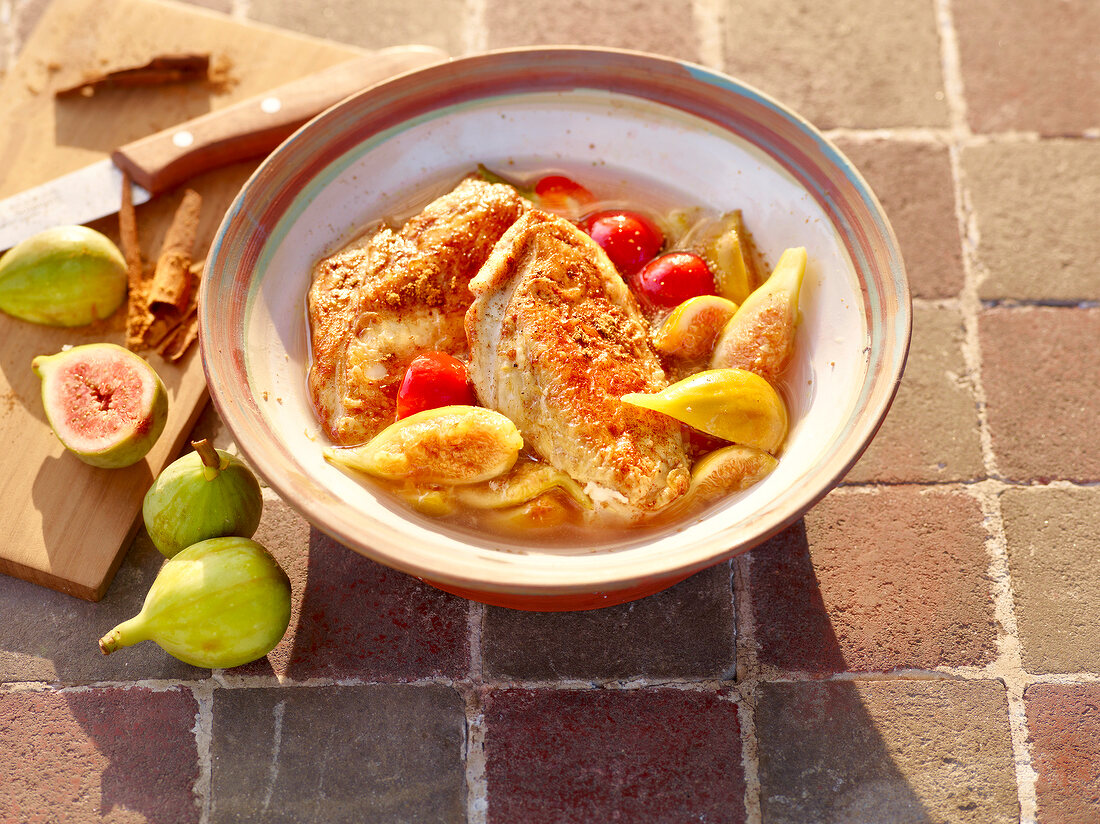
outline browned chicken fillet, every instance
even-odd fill
[[[462,321],[472,299],[468,285],[502,234],[530,206],[511,187],[467,178],[452,191],[434,201],[397,231],[386,227],[316,264],[308,297],[312,360],[308,377],[309,390],[321,424],[334,443],[348,445],[364,442],[394,420],[397,390],[408,363],[419,353],[430,349],[461,355],[467,347]]]
[[[513,419],[524,438],[547,462],[581,482],[601,511],[635,521],[666,506],[686,491],[690,476],[679,424],[664,415],[622,403],[620,397],[629,392],[657,392],[668,382],[647,335],[646,326],[634,298],[602,249],[587,235],[566,220],[535,210],[526,213],[506,232],[470,287],[476,297],[466,316],[466,332],[470,346],[470,373],[481,403]]]

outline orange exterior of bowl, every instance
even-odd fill
[[[524,611],[545,612],[584,611],[619,605],[653,595],[685,580],[693,573],[650,579],[635,586],[609,592],[574,593],[553,595],[495,592],[463,588],[420,578],[423,582],[440,590],[470,600],[488,605]]]

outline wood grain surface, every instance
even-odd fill
[[[13,194],[105,157],[118,146],[361,54],[347,47],[234,20],[193,7],[155,0],[54,0],[0,89],[0,197]],[[90,467],[62,448],[46,422],[31,361],[35,355],[54,353],[69,344],[124,340],[124,316],[120,314],[94,327],[56,330],[0,315],[0,572],[90,600],[101,599],[140,523],[141,500],[158,472],[187,448],[187,436],[208,398],[197,345],[177,364],[149,357],[169,388],[170,410],[166,430],[146,459],[129,468],[110,470]],[[207,51],[223,73],[220,81],[143,88],[98,90],[93,96],[54,97],[54,91],[79,83],[96,73],[143,64],[159,54]],[[203,258],[225,210],[257,162],[248,160],[186,182],[204,197],[195,255]],[[142,256],[153,261],[183,189],[168,191],[137,210]],[[118,241],[117,217],[89,224]]]

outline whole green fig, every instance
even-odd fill
[[[163,470],[147,492],[143,502],[143,517],[148,534],[160,552],[170,558],[188,546],[210,538],[232,536],[251,538],[255,533],[261,517],[263,504],[259,483],[248,467],[238,458],[225,451],[216,450],[206,439],[191,443],[195,451],[178,459]]]
[[[98,641],[103,654],[150,639],[174,657],[191,665],[208,668],[227,668],[242,665],[265,656],[280,642],[290,622],[291,592],[290,580],[274,558],[260,544],[247,538],[225,537],[198,542],[165,562],[148,593],[140,613],[115,627]]]

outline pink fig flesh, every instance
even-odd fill
[[[74,347],[51,356],[36,357],[32,363],[33,370],[42,378],[42,397],[47,419],[61,443],[83,461],[95,466],[113,468],[128,466],[142,459],[160,436],[166,422],[168,402],[166,388],[154,369],[141,357],[120,346],[105,342]]]

